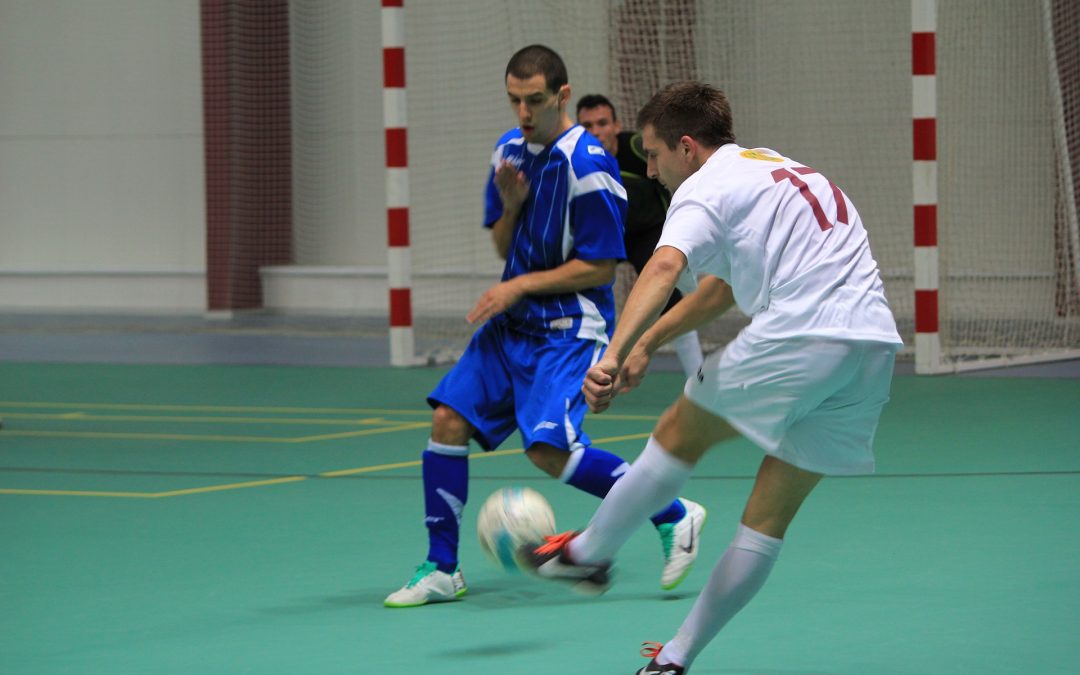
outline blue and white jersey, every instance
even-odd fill
[[[576,124],[547,146],[526,143],[519,129],[511,129],[499,139],[492,156],[485,197],[485,226],[490,228],[502,214],[502,203],[494,182],[494,173],[501,160],[506,159],[523,172],[529,184],[529,193],[514,229],[502,277],[504,281],[527,273],[553,269],[574,258],[583,260],[624,259],[623,224],[627,206],[626,192],[620,182],[618,165],[597,140]],[[532,334],[548,334],[554,332],[607,343],[614,323],[614,300],[611,284],[570,293],[526,297],[496,319],[507,321],[516,329]]]

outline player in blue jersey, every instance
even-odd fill
[[[602,498],[629,466],[618,456],[593,446],[581,427],[587,408],[580,385],[585,372],[600,359],[614,323],[614,300],[611,288],[616,262],[626,256],[621,231],[627,203],[616,163],[593,136],[571,121],[566,111],[571,93],[565,66],[557,53],[539,44],[519,50],[506,65],[505,82],[508,99],[520,125],[501,136],[493,153],[485,197],[485,226],[490,228],[497,252],[506,262],[501,282],[482,294],[466,320],[482,324],[458,362],[427,398],[434,410],[431,437],[421,459],[429,546],[427,557],[404,587],[386,597],[386,607],[408,607],[461,598],[467,589],[458,561],[459,529],[468,490],[468,443],[473,438],[485,451],[494,449],[516,430],[520,432],[527,457],[548,475]],[[651,518],[661,537],[665,561],[660,585],[672,589],[685,577],[699,550],[699,534],[706,515],[700,504],[675,498]]]

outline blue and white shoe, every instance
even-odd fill
[[[661,577],[661,587],[665,590],[672,590],[685,579],[697,557],[700,549],[700,533],[707,518],[707,511],[702,505],[684,498],[680,499],[686,510],[684,517],[675,523],[657,525],[664,554],[664,565]]]

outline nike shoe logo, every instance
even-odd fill
[[[695,532],[695,522],[691,516],[690,531],[690,539],[688,545],[680,545],[680,548],[686,553],[692,552],[694,546]]]

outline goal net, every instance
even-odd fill
[[[604,2],[477,0],[464,6],[433,0],[405,0],[413,324],[418,356],[435,360],[459,353],[473,330],[463,318],[479,295],[498,280],[502,267],[482,221],[482,187],[495,139],[514,123],[502,86],[504,63],[516,49],[533,42],[549,44],[567,60],[574,97],[602,92],[614,101],[624,125],[632,124],[638,108],[661,86],[676,79],[699,78],[721,87],[732,99],[738,142],[747,147],[769,147],[823,172],[849,195],[863,216],[909,356],[914,334],[911,0],[750,3],[740,0],[610,0]],[[1019,361],[1072,357],[1080,353],[1076,165],[1080,140],[1080,11],[1069,1],[939,0],[937,12],[937,118],[940,357],[936,372]],[[373,38],[354,16],[352,26],[325,20],[322,34],[301,36],[309,50],[310,82],[293,82],[296,91],[326,91],[326,60],[345,88],[355,87],[355,70],[378,68],[356,52],[360,33]],[[322,180],[376,181],[369,191],[378,195],[382,181],[353,168],[344,173],[308,159],[309,173],[294,173],[297,210],[330,208],[328,199],[304,200],[305,185]],[[707,349],[724,345],[748,320],[735,312],[701,331]],[[621,266],[616,294],[623,298],[633,275]],[[351,113],[340,123],[373,126],[379,121]],[[297,224],[297,259],[307,256],[303,225]],[[369,105],[375,91],[352,92],[354,106]],[[305,162],[305,151],[294,131],[294,161]],[[349,208],[376,210],[354,195]],[[322,138],[329,152],[342,152],[333,139]],[[294,0],[294,6],[322,6],[311,0]]]
[[[994,2],[939,2],[937,43],[939,300],[941,361],[924,366],[929,373],[1071,357],[1080,354],[1080,321],[1075,175],[1080,126],[1080,72],[1077,47],[1080,42],[1080,11],[1070,2],[1018,3],[1001,0]]]
[[[506,62],[517,49],[536,42],[549,45],[567,61],[574,93],[585,93],[584,86],[602,90],[607,86],[606,6],[602,3],[572,2],[472,1],[464,12],[459,4],[427,0],[407,0],[405,16],[409,144],[411,181],[410,202],[414,324],[418,354],[426,361],[447,361],[460,353],[474,329],[463,319],[482,293],[500,280],[504,262],[498,258],[489,231],[483,228],[483,189],[496,139],[517,122],[508,105],[503,82]]]
[[[1068,2],[1018,3],[1005,0],[941,0],[937,4],[937,54],[938,254],[940,355],[926,373],[1080,356],[1075,167],[1080,133],[1080,9]],[[824,4],[667,1],[613,3],[612,88],[624,109],[636,109],[665,81],[693,76],[719,85],[733,101],[736,134],[741,145],[769,147],[819,169],[844,189],[861,211],[910,357],[914,334],[914,292],[912,202],[912,155],[911,4],[835,0]],[[704,338],[710,343],[725,342],[740,323],[732,317],[707,328]]]

